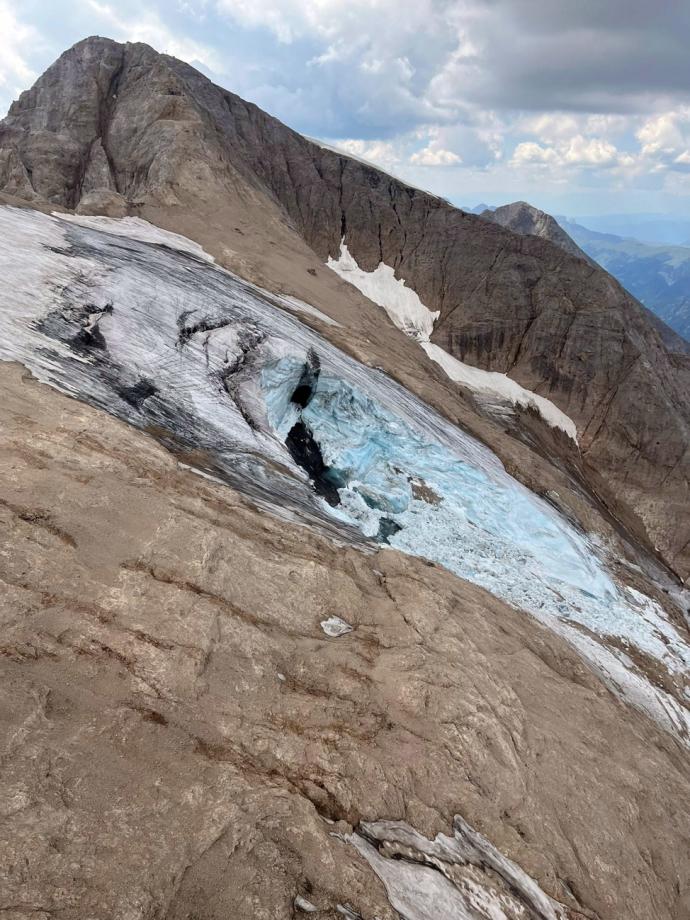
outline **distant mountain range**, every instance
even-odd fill
[[[625,238],[633,238],[651,244],[671,246],[680,245],[690,245],[690,218],[683,218],[662,214],[620,214],[577,216],[569,219],[598,233],[611,234]]]

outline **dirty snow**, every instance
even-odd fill
[[[157,245],[161,245],[187,253],[212,264],[215,260],[198,244],[186,237],[160,228],[138,217],[111,218],[103,216],[92,216],[54,212],[54,217],[88,228],[103,231],[111,234]]]

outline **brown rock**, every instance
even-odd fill
[[[89,215],[101,215],[113,218],[120,218],[126,216],[128,212],[128,206],[123,196],[107,188],[95,188],[85,193],[81,198],[75,210],[76,214]]]
[[[359,854],[337,836],[361,821],[402,820],[426,837],[449,832],[456,812],[570,911],[570,918],[683,920],[688,910],[688,763],[672,740],[641,715],[620,705],[562,641],[488,594],[422,561],[386,549],[374,555],[334,545],[303,528],[259,514],[231,491],[186,472],[151,439],[99,412],[36,384],[18,367],[0,365],[2,440],[0,444],[0,518],[5,539],[0,559],[2,638],[0,642],[3,820],[0,830],[0,907],[12,906],[18,917],[60,914],[66,920],[161,917],[171,920],[291,917],[295,898],[301,895],[332,920],[346,903],[364,918],[394,919],[382,886]],[[318,624],[337,614],[355,627],[348,635],[330,640]],[[484,891],[499,883],[477,869],[471,877]]]
[[[582,259],[594,266],[596,265],[584,252],[550,214],[540,210],[523,201],[518,201],[498,208],[485,210],[480,215],[483,219],[494,222],[505,228],[521,235],[533,235],[554,243],[569,254]]]

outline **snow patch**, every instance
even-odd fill
[[[490,398],[507,401],[512,404],[535,409],[550,426],[561,429],[573,440],[577,443],[577,429],[572,419],[551,401],[524,387],[503,373],[487,371],[467,364],[458,360],[439,346],[428,341],[424,341],[420,343],[426,354],[442,368],[450,379],[465,386],[474,392]]]
[[[568,912],[563,905],[548,896],[526,872],[505,856],[460,817],[456,816],[453,823],[453,836],[439,834],[431,841],[406,823],[390,821],[362,822],[361,831],[340,837],[362,855],[383,883],[390,903],[397,912],[408,920],[438,920],[443,917],[461,920],[507,920],[530,917],[534,920],[566,920]]]
[[[158,245],[163,245],[181,252],[185,252],[212,264],[215,260],[200,245],[188,238],[172,232],[164,230],[138,217],[113,218],[102,216],[90,216],[74,214],[65,214],[55,212],[54,216],[81,226],[140,241]]]
[[[337,638],[353,631],[353,627],[338,616],[332,616],[327,619],[320,622],[320,625],[324,633],[331,638]]]
[[[356,287],[372,301],[383,307],[394,324],[408,335],[416,339],[429,357],[441,367],[450,379],[487,398],[505,402],[513,406],[530,407],[536,410],[549,425],[563,430],[572,440],[577,441],[577,429],[571,418],[548,399],[532,392],[503,373],[491,372],[465,364],[452,356],[439,346],[430,342],[430,337],[440,312],[433,312],[424,305],[415,291],[405,285],[404,279],[396,279],[394,269],[382,262],[373,272],[367,272],[360,268],[343,239],[338,261],[329,257],[326,264],[341,277]]]
[[[440,313],[431,311],[423,304],[415,291],[406,286],[403,279],[397,279],[393,268],[381,262],[373,272],[367,272],[360,268],[343,240],[340,255],[337,261],[328,256],[327,266],[357,288],[371,300],[384,308],[394,324],[408,335],[420,341],[427,341],[433,330],[433,326]]]

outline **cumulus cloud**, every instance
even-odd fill
[[[4,0],[0,0],[0,91],[2,102],[8,101],[31,83],[36,76],[25,55],[25,49],[43,41],[37,30],[32,26],[18,19],[14,6]]]
[[[527,163],[537,163],[555,165],[563,167],[594,167],[601,168],[621,165],[624,158],[612,143],[600,138],[586,138],[578,134],[548,146],[543,146],[534,142],[520,142],[515,149],[512,159],[513,165],[521,165]]]
[[[645,121],[635,134],[642,145],[642,153],[648,157],[671,156],[687,144],[690,137],[690,108],[685,108],[663,113]]]
[[[140,9],[127,15],[122,9],[122,5],[115,6],[101,0],[86,0],[86,5],[100,22],[110,37],[122,41],[142,42],[150,45],[160,51],[201,66],[210,71],[221,72],[222,68],[219,54],[211,47],[172,32],[155,9]]]
[[[690,61],[685,40],[690,31],[690,4],[673,0],[653,9],[647,0],[585,0],[577,4],[564,0],[543,4],[526,0],[426,0],[406,6],[404,16],[395,0],[317,0],[217,0],[217,7],[236,24],[269,31],[284,45],[312,44],[317,51],[309,57],[309,75],[299,88],[302,111],[322,109],[327,136],[356,138],[388,144],[386,148],[371,147],[367,158],[382,165],[402,164],[429,169],[453,166],[475,171],[496,169],[502,163],[560,181],[569,174],[636,176],[647,170],[687,168],[682,155],[689,149],[675,115],[690,98]],[[336,105],[319,104],[319,93]],[[270,88],[260,100],[270,105]],[[309,124],[312,133],[319,133],[318,125]]]
[[[690,29],[690,2],[673,0],[652,6],[648,0],[549,0],[422,0],[401,5],[399,0],[85,0],[66,0],[59,12],[51,0],[26,0],[41,31],[48,31],[53,45],[50,56],[33,53],[39,43],[23,9],[0,0],[0,87],[24,88],[58,51],[93,31],[123,40],[141,40],[201,67],[218,81],[310,136],[339,139],[337,145],[390,171],[414,174],[416,182],[427,182],[442,193],[464,180],[468,188],[486,187],[491,177],[514,188],[513,197],[527,197],[531,181],[541,190],[557,185],[628,183],[628,188],[666,184],[677,193],[686,188],[690,154],[690,57],[685,50]]]
[[[675,172],[687,173],[690,166],[690,106],[683,106],[676,109],[659,114],[642,121],[636,132],[636,138],[641,146],[636,160],[637,174],[671,173]]]
[[[409,161],[413,164],[423,166],[451,166],[460,164],[462,160],[460,156],[452,151],[442,148],[435,147],[430,145],[412,154]]]

